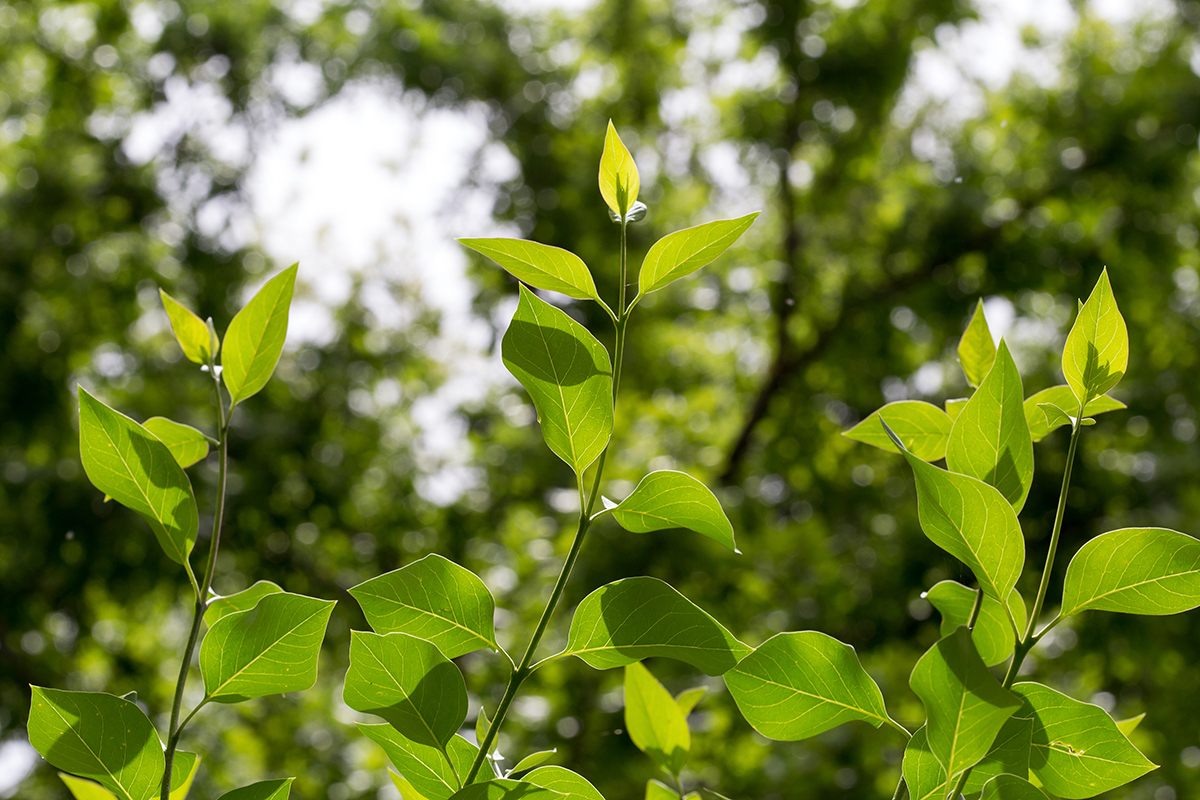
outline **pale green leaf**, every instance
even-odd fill
[[[659,766],[670,774],[677,776],[686,763],[690,747],[690,735],[686,719],[671,695],[640,662],[625,666],[625,724],[631,740]]]
[[[27,730],[30,744],[51,766],[68,773],[95,781],[121,800],[147,800],[159,796],[165,765],[162,745],[152,723],[133,702],[105,693],[67,691],[33,686]]]
[[[674,698],[682,714],[686,718],[708,691],[705,687],[696,687],[682,692]]]
[[[536,408],[543,435],[549,447],[579,475],[597,458],[607,445],[613,426],[612,370],[607,351],[583,326],[521,285],[519,305],[502,343],[503,362],[527,390]]]
[[[577,656],[595,669],[619,668],[651,657],[669,657],[689,664],[711,676],[721,675],[752,651],[736,639],[717,621],[663,581],[648,577],[634,577],[613,582],[592,592],[577,607],[571,624],[567,647],[563,654]]]
[[[1078,401],[1069,386],[1059,385],[1038,392],[1026,399],[1022,404],[1033,442],[1039,441],[1062,424],[1069,424],[1079,409]],[[1088,417],[1110,411],[1124,409],[1125,404],[1105,394],[1089,401],[1084,410],[1084,416]],[[1051,423],[1040,405],[1051,404],[1062,410],[1067,419],[1055,424]]]
[[[642,263],[639,275],[639,297],[662,288],[673,282],[694,272],[712,262],[729,248],[754,223],[759,211],[739,218],[715,221],[671,233],[659,240],[651,247]]]
[[[944,404],[946,414],[950,419],[952,424],[956,420],[959,415],[971,398],[955,398],[953,399],[947,399]]]
[[[1128,737],[1137,729],[1147,714],[1144,711],[1143,713],[1127,719],[1116,721],[1116,725],[1121,732]]]
[[[185,357],[192,362],[199,364],[208,364],[214,354],[212,342],[207,325],[197,315],[160,289],[160,296],[169,319],[172,329]]]
[[[267,594],[251,609],[227,614],[215,622],[202,642],[199,659],[207,698],[220,703],[236,703],[247,699],[309,689],[316,681],[318,656],[328,621],[336,601],[308,597],[301,595],[281,592]]]
[[[475,726],[476,738],[476,742],[481,743],[485,741],[490,725],[486,712],[481,705],[477,715]],[[494,755],[498,749],[499,741],[499,735],[493,738],[492,743],[489,748],[489,755]]]
[[[1126,370],[1128,359],[1128,337],[1126,325],[1115,301],[1106,267],[1087,301],[1083,304],[1068,335],[1062,358],[1063,374],[1075,397],[1075,407],[1104,394],[1117,384]]]
[[[509,771],[509,776],[521,777],[523,773],[528,772],[550,760],[557,754],[557,749],[551,749],[532,753],[519,760]],[[528,780],[526,777],[520,779]]]
[[[491,259],[515,277],[535,288],[558,292],[577,299],[592,299],[600,302],[593,278],[587,266],[579,257],[567,250],[527,240],[504,238],[484,238],[480,239],[458,239],[461,244]]]
[[[1015,642],[1014,621],[1017,626],[1023,626],[1026,612],[1023,600],[1018,592],[1014,590],[1010,593],[1008,613],[995,599],[985,596],[978,619],[972,633],[972,639],[980,655],[986,664],[992,666],[1001,663],[1013,653]],[[947,580],[934,585],[924,596],[939,612],[942,618],[940,631],[942,636],[948,636],[961,626],[967,625],[974,605],[976,591],[956,582]]]
[[[270,581],[263,580],[257,582],[250,587],[232,595],[211,599],[204,615],[204,622],[210,628],[220,619],[232,613],[249,610],[255,607],[262,598],[268,595],[283,592],[282,588]]]
[[[897,401],[883,406],[849,430],[842,433],[845,437],[894,453],[899,451],[885,431],[881,420],[896,433],[909,451],[924,461],[934,461],[945,457],[952,424],[949,416],[934,405],[920,401]]]
[[[396,788],[400,793],[402,800],[431,800],[414,788],[409,781],[389,769],[388,774]]]
[[[675,790],[655,779],[652,779],[647,782],[645,796],[645,800],[679,800],[680,796]]]
[[[849,721],[863,720],[878,728],[889,719],[880,690],[861,665],[853,648],[825,634],[815,631],[779,633],[758,647],[723,677],[740,711],[755,730],[772,740],[793,741],[811,737]]]
[[[960,627],[952,634],[942,639],[923,655],[914,667],[909,684],[925,706],[927,714],[926,732],[929,748],[946,771],[948,783],[985,756],[1006,720],[1021,706],[1021,700],[1003,688],[989,670],[976,651],[966,627]]]
[[[199,759],[196,754],[177,750],[173,756],[172,777],[168,800],[184,800],[189,792],[199,767]],[[57,774],[76,800],[117,800],[117,796],[98,783],[61,772]]]
[[[984,758],[973,767],[964,788],[965,793],[970,794],[981,791],[985,783],[993,777],[1000,774],[1028,775],[1031,750],[1032,720],[1015,715],[1004,723]]]
[[[1031,487],[1034,465],[1032,442],[1023,407],[1023,391],[1021,379],[1006,343],[1002,339],[992,368],[955,421],[950,434],[946,454],[948,470],[976,478],[997,488],[1019,514]]]
[[[290,787],[295,778],[262,781],[233,790],[222,795],[218,800],[287,800],[290,794]]]
[[[377,634],[352,630],[349,668],[346,674],[343,697],[348,706],[356,710],[377,715],[389,722],[405,737],[419,744],[443,748],[464,722],[467,710],[467,698],[464,680],[457,667],[442,654],[435,645],[404,633]]]
[[[294,265],[268,281],[233,319],[226,332],[221,375],[235,405],[260,391],[270,378],[280,357],[286,336],[290,306],[299,265]]]
[[[1088,798],[1125,784],[1156,768],[1129,741],[1106,712],[1097,706],[1078,701],[1041,684],[1029,682],[1016,684],[1011,691],[1024,699],[1024,705],[1017,715],[1033,719],[1030,770],[1048,793],[1066,799]]]
[[[914,800],[945,800],[946,790],[946,774],[945,770],[930,749],[926,733],[926,727],[922,726],[911,737],[904,751],[902,766],[902,772],[908,791],[908,796]]]
[[[972,477],[946,471],[929,464],[905,450],[904,454],[914,473],[918,498],[918,516],[922,529],[930,540],[964,562],[972,571],[985,592],[998,600],[1007,600],[1024,566],[1024,540],[1016,515],[1007,500],[994,487]]]
[[[480,579],[467,569],[437,554],[431,554],[411,564],[367,581],[348,591],[358,601],[368,622],[377,633],[401,632],[432,642],[450,659],[483,648],[499,650],[494,631],[495,604],[491,593]]]
[[[402,735],[389,724],[368,724],[358,723],[361,732],[382,748],[392,765],[427,800],[444,800],[454,794],[461,786],[478,751],[476,747],[461,736],[451,736],[445,749],[412,741]],[[486,779],[492,774],[490,768],[480,771],[477,781]]]
[[[481,783],[474,783],[452,795],[452,800],[565,800],[567,795],[558,791],[526,782],[507,779],[496,779]]]
[[[1045,419],[1045,427],[1049,429],[1056,429],[1064,425],[1074,425],[1074,417],[1055,405],[1050,403],[1039,403],[1037,407],[1042,411]]]
[[[960,362],[969,384],[974,387],[980,386],[991,369],[997,351],[984,314],[983,302],[980,300],[960,341],[957,349]]]
[[[583,777],[572,771],[560,766],[543,766],[532,771],[522,778],[524,782],[556,792],[572,800],[605,800],[599,791],[588,781]]]
[[[638,199],[640,188],[639,172],[632,156],[621,139],[610,119],[608,125],[599,170],[599,187],[603,198],[611,211],[623,219]]]
[[[1101,534],[1083,545],[1070,562],[1064,581],[1062,615],[1069,616],[1088,609],[1145,615],[1166,615],[1179,613],[1200,607],[1200,540],[1185,534],[1163,528],[1128,528]]]
[[[1002,774],[993,778],[984,786],[980,800],[1051,800],[1047,794],[1023,778],[1012,774]]]
[[[143,427],[159,439],[165,445],[182,468],[190,467],[207,456],[209,449],[208,438],[200,431],[192,427],[178,423],[164,417],[152,417],[143,422]]]
[[[98,783],[61,772],[57,774],[75,800],[113,800],[116,796]]]
[[[140,514],[150,525],[164,551],[176,563],[185,564],[195,542],[198,528],[198,511],[190,482],[169,449],[158,438],[131,419],[102,403],[79,386],[80,456],[86,475],[97,489]]]
[[[735,545],[733,527],[714,494],[702,482],[683,472],[664,470],[647,474],[630,495],[610,511],[614,519],[627,530],[638,533],[681,527],[697,532],[720,543],[733,552],[739,552]]]

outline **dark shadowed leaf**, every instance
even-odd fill
[[[972,632],[972,640],[985,663],[990,666],[998,664],[1007,659],[1013,652],[1016,636],[1013,623],[1022,631],[1026,618],[1025,603],[1015,588],[1010,594],[1008,614],[994,598],[984,597],[978,620]],[[960,626],[967,625],[973,608],[976,591],[953,581],[942,581],[930,589],[924,596],[939,612],[942,618],[941,629],[942,636],[949,636]],[[1012,614],[1013,622],[1010,622],[1009,613]]]

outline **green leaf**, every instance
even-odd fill
[[[878,727],[889,720],[880,689],[861,666],[853,647],[817,631],[779,633],[766,641],[723,677],[740,711],[755,730],[769,738],[782,741],[793,741],[811,737],[852,720],[862,720]]]
[[[567,647],[562,655],[575,655],[597,670],[620,667],[652,657],[669,657],[689,664],[711,676],[721,675],[752,651],[736,639],[718,622],[665,582],[651,577],[634,577],[613,582],[592,592],[577,607],[571,624]]]
[[[565,795],[561,792],[526,782],[507,779],[496,779],[481,783],[475,783],[459,791],[452,796],[453,800],[564,800]]]
[[[611,511],[614,519],[628,531],[642,533],[680,527],[699,533],[720,543],[733,552],[739,553],[735,545],[733,527],[714,494],[702,482],[683,472],[664,470],[650,473],[644,477],[632,493]]]
[[[904,450],[904,454],[914,473],[918,498],[918,514],[921,527],[929,539],[965,563],[972,571],[985,592],[998,600],[1007,600],[1024,566],[1024,539],[1015,514],[1010,504],[994,487],[972,477],[946,471],[933,466]]]
[[[952,425],[949,416],[934,405],[919,401],[899,401],[885,405],[843,434],[848,438],[891,452],[900,452],[884,430],[881,420],[896,433],[910,452],[925,461],[934,461],[945,457]]]
[[[388,769],[388,774],[401,796],[402,800],[430,800],[412,786],[405,778]]]
[[[945,800],[946,772],[930,749],[926,733],[926,727],[922,726],[912,736],[904,751],[902,766],[902,772],[910,797],[914,800]]]
[[[431,642],[449,659],[484,648],[499,650],[494,631],[495,601],[482,581],[467,569],[437,554],[431,554],[411,564],[367,581],[351,589],[350,593],[359,603],[369,624],[378,633],[402,632]]]
[[[143,427],[159,439],[168,449],[182,469],[190,467],[207,456],[209,449],[208,438],[200,431],[192,427],[178,423],[164,417],[152,417],[143,422]]]
[[[715,221],[671,233],[659,240],[651,247],[642,263],[639,275],[639,297],[662,288],[679,279],[693,273],[713,261],[727,250],[754,222],[760,212],[755,212],[739,218]]]
[[[368,724],[358,723],[360,731],[383,749],[388,759],[398,771],[421,795],[429,800],[444,800],[454,794],[461,786],[478,751],[476,747],[461,736],[455,735],[450,738],[445,749],[415,742],[401,735],[395,728],[387,724]],[[485,779],[492,773],[490,769],[481,772],[476,781]]]
[[[250,587],[235,594],[210,600],[208,607],[204,615],[204,622],[210,628],[220,619],[232,613],[249,610],[255,607],[262,598],[268,595],[283,592],[282,588],[272,582],[263,580],[257,582]]]
[[[952,423],[956,420],[959,415],[968,402],[970,398],[957,398],[955,399],[947,399],[944,404],[946,413]]]
[[[707,692],[706,687],[698,687],[682,691],[675,699],[676,703],[685,718],[689,715],[694,708]]]
[[[173,760],[171,786],[169,792],[169,800],[184,800],[190,790],[199,766],[199,759],[196,754],[184,751],[176,751]],[[117,800],[116,796],[98,783],[61,772],[57,774],[76,800]]]
[[[485,741],[490,725],[488,718],[485,711],[481,705],[475,722],[476,742],[481,743]],[[492,743],[489,747],[489,755],[494,755],[498,748],[499,742],[499,736],[493,738]]]
[[[290,794],[290,787],[295,778],[262,781],[233,790],[222,795],[218,800],[287,800]]]
[[[1069,386],[1059,385],[1037,392],[1024,401],[1023,408],[1030,430],[1032,441],[1037,442],[1061,425],[1070,423],[1078,411],[1078,402]],[[1089,401],[1084,410],[1084,416],[1087,417],[1106,412],[1126,408],[1125,404],[1105,394]],[[1067,417],[1066,421],[1050,422],[1041,405],[1051,404],[1062,410]]]
[[[672,775],[678,775],[686,763],[690,747],[690,734],[685,716],[681,712],[673,697],[640,662],[625,666],[625,724],[631,740],[660,767]]]
[[[1121,732],[1128,737],[1136,730],[1147,714],[1144,712],[1134,717],[1121,720],[1117,720],[1116,725]]]
[[[964,788],[964,792],[969,794],[981,791],[985,783],[993,777],[1000,774],[1028,775],[1031,749],[1032,720],[1015,715],[1004,723],[984,758],[974,766]]]
[[[163,549],[174,562],[185,565],[196,540],[198,525],[198,513],[190,482],[170,451],[158,438],[131,419],[102,403],[79,386],[80,443],[81,460],[89,479],[97,489],[140,514],[150,525]]]
[[[1021,700],[1004,689],[988,669],[976,651],[967,627],[960,627],[952,634],[942,639],[923,655],[914,667],[909,684],[924,704],[927,712],[926,732],[929,748],[947,772],[947,785],[964,770],[979,762],[987,753],[1004,723],[1021,705]]]
[[[113,800],[116,796],[98,783],[61,772],[57,774],[67,787],[74,800]]]
[[[632,156],[609,120],[599,170],[599,187],[603,198],[610,210],[624,219],[637,200],[640,189],[640,180],[638,170]]]
[[[1025,779],[1012,774],[1002,774],[993,778],[984,786],[980,800],[1051,800],[1044,792]]]
[[[205,365],[215,356],[214,344],[207,325],[197,315],[160,289],[160,296],[169,319],[172,329],[185,357],[195,363]]]
[[[613,428],[613,408],[611,364],[606,350],[583,326],[521,285],[519,305],[502,343],[503,362],[527,390],[537,410],[544,438],[551,449],[580,475],[606,447]]]
[[[349,668],[345,680],[343,699],[353,709],[383,717],[405,737],[417,743],[442,749],[464,722],[467,710],[466,684],[457,667],[442,654],[435,645],[404,633],[379,634],[352,631]]]
[[[972,632],[972,639],[978,652],[987,665],[992,666],[1001,663],[1011,655],[1015,646],[1015,630],[1009,616],[1010,612],[1017,626],[1024,625],[1026,612],[1023,599],[1015,589],[1009,594],[1009,613],[994,598],[984,596],[978,620]],[[959,583],[947,580],[934,585],[924,596],[942,615],[941,636],[948,636],[961,626],[967,625],[975,600],[975,591]]]
[[[675,790],[655,779],[652,779],[647,782],[645,796],[645,800],[679,800],[680,796]]]
[[[1136,749],[1104,710],[1094,705],[1078,701],[1041,684],[1027,682],[1016,684],[1011,691],[1024,699],[1024,705],[1017,715],[1033,719],[1030,770],[1047,792],[1062,799],[1088,798],[1125,784],[1157,768]]]
[[[1200,539],[1164,528],[1127,528],[1104,533],[1083,545],[1070,562],[1064,581],[1062,615],[1069,616],[1088,609],[1143,615],[1166,615],[1179,613],[1200,607]]]
[[[554,757],[557,753],[557,749],[551,749],[532,753],[519,760],[509,772],[507,776],[514,776],[519,778],[522,774],[530,771]]]
[[[985,318],[982,299],[980,300],[964,333],[960,340],[958,347],[959,360],[969,384],[973,387],[980,386],[991,369],[997,350]]]
[[[162,745],[153,725],[137,705],[127,700],[105,693],[67,691],[33,686],[27,730],[31,746],[52,766],[67,773],[96,781],[120,800],[147,800],[159,796],[165,765]]]
[[[290,304],[299,265],[294,265],[268,281],[233,319],[226,332],[222,362],[222,378],[235,405],[260,391],[271,376],[280,357],[286,336]]]
[[[955,421],[949,437],[946,458],[948,470],[976,478],[997,488],[1019,514],[1031,486],[1034,466],[1032,443],[1023,407],[1023,391],[1021,379],[1006,343],[1001,339],[993,367]]]
[[[252,609],[228,614],[216,621],[202,642],[199,661],[208,700],[224,703],[234,703],[257,697],[306,690],[316,683],[318,658],[327,623],[336,601],[308,597],[301,595],[281,592],[266,594]]]
[[[527,774],[522,780],[527,783],[553,791],[573,800],[605,800],[599,791],[588,781],[583,777],[572,771],[560,766],[543,766]]]
[[[591,274],[586,264],[576,254],[564,249],[526,240],[506,238],[483,238],[479,239],[458,239],[461,244],[491,259],[519,280],[539,289],[559,292],[575,299],[590,299],[601,302]]]
[[[1075,409],[1089,401],[1104,394],[1117,384],[1126,370],[1128,359],[1128,337],[1126,325],[1115,302],[1106,267],[1088,299],[1081,308],[1068,335],[1062,358],[1063,374],[1075,397]]]

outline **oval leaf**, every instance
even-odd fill
[[[249,610],[255,607],[262,598],[270,594],[281,593],[282,588],[270,581],[258,581],[250,587],[235,594],[210,600],[208,607],[204,615],[204,622],[210,628],[220,619],[232,613]]]
[[[628,497],[611,510],[614,519],[628,531],[642,533],[679,527],[686,528],[713,539],[737,554],[733,528],[715,495],[700,481],[683,472],[665,470],[648,473]]]
[[[564,800],[565,795],[561,792],[526,782],[506,779],[496,779],[481,783],[475,783],[461,790],[452,796],[453,800]]]
[[[1023,390],[1021,378],[1005,342],[1001,340],[992,368],[955,421],[950,434],[946,454],[947,468],[954,472],[969,475],[997,488],[1019,514],[1031,487],[1034,465],[1032,442],[1023,407]]]
[[[605,800],[602,796],[589,781],[571,770],[558,766],[544,766],[530,772],[522,778],[524,782],[556,792],[572,800]]]
[[[523,774],[531,771],[536,767],[543,764],[554,757],[557,753],[557,749],[538,751],[530,754],[519,760],[509,772],[506,777],[512,777],[520,778]]]
[[[1017,714],[1033,720],[1030,770],[1048,793],[1066,799],[1088,798],[1125,784],[1156,768],[1129,741],[1106,712],[1097,706],[1075,700],[1044,685],[1029,682],[1015,684],[1012,691],[1024,699],[1024,706]]]
[[[893,433],[893,440],[902,450],[914,473],[918,497],[918,514],[921,527],[929,539],[965,563],[973,572],[980,586],[996,600],[1007,600],[1024,566],[1024,539],[1012,506],[994,487],[972,477],[946,471],[926,463],[904,449]]]
[[[233,790],[222,795],[218,800],[287,800],[290,794],[290,789],[294,778],[263,781]]]
[[[686,719],[672,696],[640,662],[625,666],[624,692],[625,696],[625,724],[631,740],[660,767],[672,775],[678,775],[686,763],[690,747],[690,734]]]
[[[984,786],[980,800],[1052,800],[1042,790],[1036,787],[1025,779],[1012,774],[1002,774],[993,778]]]
[[[209,449],[208,439],[203,433],[192,427],[178,423],[164,417],[153,417],[143,422],[143,427],[165,444],[181,468],[190,467],[207,456]]]
[[[502,343],[503,362],[527,390],[537,410],[544,438],[551,449],[580,475],[606,447],[613,428],[613,408],[611,364],[606,350],[583,326],[521,285],[519,305]]]
[[[1073,419],[1078,410],[1078,402],[1069,386],[1059,385],[1037,392],[1024,401],[1023,408],[1033,441],[1038,442],[1062,424],[1067,424],[1062,422],[1052,423],[1040,406],[1047,404],[1054,405],[1063,411],[1068,420]],[[1084,409],[1084,416],[1088,417],[1105,412],[1127,408],[1123,402],[1105,395],[1090,400]]]
[[[482,581],[467,569],[439,555],[431,554],[411,564],[367,581],[351,589],[350,593],[359,603],[369,624],[378,633],[407,633],[435,644],[448,659],[484,648],[500,650],[495,640],[494,621],[495,606],[493,597]]]
[[[1075,554],[1068,567],[1064,584],[1062,614],[1067,617],[1088,609],[1145,615],[1166,615],[1179,613],[1200,607],[1200,540],[1172,530],[1159,528],[1130,528],[1108,532],[1089,541]]]
[[[984,314],[983,302],[980,300],[964,333],[960,340],[957,350],[960,362],[969,384],[974,387],[980,386],[990,371],[997,351]]]
[[[199,364],[208,364],[214,353],[207,325],[197,315],[160,289],[160,296],[169,319],[172,329],[185,357],[192,362]]]
[[[95,781],[121,800],[147,800],[159,796],[165,765],[162,745],[153,725],[137,705],[130,701],[105,693],[66,691],[33,686],[28,728],[29,742],[45,760],[57,769]]]
[[[202,642],[199,661],[208,700],[224,703],[236,703],[247,699],[309,689],[316,683],[318,658],[326,627],[335,602],[288,593],[269,593],[250,610],[235,612],[222,617],[212,627]]]
[[[930,749],[926,734],[926,727],[922,726],[912,736],[904,751],[902,766],[902,772],[910,797],[914,800],[945,800],[946,772]]]
[[[993,666],[1006,660],[1014,650],[1016,637],[1013,622],[1019,627],[1024,625],[1026,617],[1024,602],[1019,593],[1014,590],[1010,595],[1010,608],[1008,613],[994,598],[984,597],[978,619],[972,633],[972,639],[979,654],[987,665]],[[941,636],[949,636],[959,627],[967,625],[973,608],[976,591],[954,581],[941,581],[923,595],[942,614]],[[1014,620],[1010,622],[1009,612]]]
[[[1128,359],[1128,337],[1126,325],[1115,301],[1106,267],[1088,299],[1082,306],[1068,335],[1062,358],[1063,374],[1075,397],[1073,415],[1080,405],[1104,394],[1117,384],[1126,370]]]
[[[948,415],[934,405],[919,401],[899,401],[885,405],[843,434],[848,438],[894,453],[900,452],[884,430],[881,420],[885,421],[913,455],[925,461],[934,461],[945,457],[952,423]]]
[[[740,711],[755,730],[769,738],[782,741],[793,741],[811,737],[849,721],[863,720],[879,728],[888,718],[880,689],[862,667],[853,648],[827,635],[814,631],[779,633],[766,641],[723,677]]]
[[[736,639],[718,622],[665,582],[651,577],[635,577],[616,581],[591,592],[577,607],[571,625],[567,648],[562,655],[576,655],[593,668],[606,669],[620,667],[652,657],[668,657],[690,664],[710,676],[721,675],[750,653],[751,649]]]
[[[599,170],[599,187],[603,198],[611,211],[624,219],[638,198],[640,187],[640,179],[638,170],[632,156],[609,120]]]
[[[559,292],[575,299],[592,299],[600,302],[593,278],[586,264],[576,255],[567,250],[527,240],[504,238],[484,238],[480,239],[458,239],[461,244],[491,259],[519,280],[539,289]]]
[[[1004,723],[1022,704],[1020,699],[1004,689],[988,669],[976,651],[968,629],[964,626],[942,639],[923,655],[913,669],[909,684],[925,706],[927,714],[926,733],[930,750],[946,771],[948,785],[964,770],[979,762],[987,753]]]
[[[222,358],[222,378],[235,405],[260,391],[269,379],[280,357],[286,336],[290,304],[292,300],[298,265],[294,265],[268,281],[232,320],[226,333]]]
[[[198,513],[190,482],[169,449],[158,438],[131,419],[102,403],[79,386],[80,455],[86,474],[97,489],[140,514],[150,525],[164,551],[176,563],[185,564],[195,542],[198,528]]]
[[[659,240],[651,247],[642,263],[639,275],[639,296],[655,291],[706,266],[722,254],[753,224],[759,213],[755,212],[739,218],[715,221],[671,233]]]
[[[388,721],[405,737],[416,743],[443,749],[465,720],[467,709],[466,689],[462,674],[433,644],[404,633],[379,634],[352,631],[349,668],[346,675],[343,697],[348,706],[356,710],[377,715]]]
[[[441,748],[414,742],[406,738],[389,724],[377,724],[371,725],[359,723],[358,728],[370,739],[380,746],[399,773],[427,800],[444,800],[454,794],[461,786],[461,779],[467,775],[478,749],[459,735],[451,736],[444,753]],[[476,781],[487,779],[491,772],[490,768],[481,772]]]

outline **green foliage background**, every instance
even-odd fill
[[[153,44],[133,30],[134,3],[0,2],[0,737],[22,739],[31,683],[123,693],[135,688],[155,716],[166,712],[186,624],[186,583],[133,513],[103,502],[79,469],[73,383],[81,381],[139,420],[161,413],[206,428],[209,379],[181,360],[168,332],[143,336],[137,320],[158,311],[158,285],[225,327],[244,283],[264,272],[260,254],[225,250],[167,207],[155,184],[165,167],[200,175],[206,198],[238,190],[242,174],[187,135],[162,160],[135,166],[99,120],[129,118],[165,97],[150,57],[168,52],[178,77],[228,65],[212,82],[239,113],[263,96],[265,69],[287,52],[321,66],[328,96],[361,77],[394,76],[443,107],[485,100],[496,134],[522,165],[497,207],[534,240],[571,248],[593,267],[602,296],[616,296],[616,235],[596,191],[595,161],[610,116],[636,153],[670,145],[662,101],[675,89],[712,80],[722,64],[696,62],[686,44],[736,15],[750,15],[738,59],[778,58],[772,81],[714,97],[719,121],[694,133],[734,147],[752,178],[746,197],[722,197],[691,148],[683,179],[642,179],[650,217],[630,229],[633,260],[666,231],[712,217],[712,203],[766,212],[729,257],[644,302],[630,330],[612,477],[635,481],[650,464],[686,468],[720,490],[744,557],[687,533],[628,535],[609,523],[596,527],[566,593],[566,609],[599,584],[635,573],[668,579],[752,646],[781,630],[819,629],[853,645],[905,724],[916,726],[921,710],[906,681],[915,659],[938,637],[938,619],[920,593],[962,570],[921,535],[904,461],[842,438],[840,432],[889,398],[917,395],[916,371],[934,361],[946,377],[933,402],[967,393],[953,351],[978,296],[1013,300],[1024,381],[1030,392],[1059,382],[1055,357],[1076,303],[1107,264],[1130,333],[1131,369],[1116,392],[1130,410],[1103,415],[1086,436],[1064,527],[1063,561],[1089,537],[1114,527],[1162,525],[1197,534],[1198,248],[1200,81],[1192,65],[1200,6],[1182,2],[1165,19],[1116,30],[1076,3],[1080,18],[1051,89],[1019,76],[943,143],[941,166],[913,156],[914,131],[936,123],[936,108],[905,119],[896,100],[917,54],[931,45],[941,25],[969,22],[974,9],[948,0],[878,0],[851,9],[820,2],[674,4],[652,0],[604,0],[582,15],[514,18],[490,4],[456,0],[328,5],[306,22],[268,2],[182,2]],[[547,505],[547,487],[571,487],[570,471],[544,447],[521,393],[512,388],[467,413],[485,486],[444,509],[421,499],[413,485],[422,473],[409,442],[411,400],[439,385],[445,372],[423,346],[440,322],[430,313],[399,333],[379,335],[370,312],[353,303],[341,309],[334,341],[285,353],[276,379],[235,418],[231,451],[234,488],[218,592],[267,578],[292,591],[338,599],[314,691],[203,712],[184,742],[204,757],[194,796],[274,775],[297,775],[296,797],[373,798],[387,783],[381,753],[355,733],[339,694],[351,629],[366,626],[345,588],[436,551],[486,577],[503,609],[499,637],[522,647],[566,548],[572,517]],[[1077,698],[1109,704],[1117,718],[1149,713],[1133,739],[1161,769],[1110,796],[1162,800],[1200,796],[1200,616],[1146,619],[1088,613],[1036,650],[1040,678]],[[901,752],[896,734],[852,724],[803,743],[767,743],[743,722],[716,680],[693,731],[692,777],[735,798],[884,797],[894,788]],[[550,746],[611,799],[639,796],[654,768],[619,731],[621,676],[565,659],[537,674],[500,744],[511,757]],[[1067,440],[1063,431],[1039,444],[1025,532],[1033,562],[1043,559]],[[552,103],[557,92],[598,63],[612,67],[606,91],[565,113]],[[470,691],[493,707],[503,686],[499,662],[478,654],[462,658]],[[479,259],[475,273],[481,314],[515,294],[514,281]],[[351,410],[350,393],[396,379],[405,399],[373,416]],[[44,765],[16,790],[20,798],[66,798],[65,789]],[[672,693],[700,679],[681,664],[654,665]],[[202,515],[210,514],[215,468],[194,477]],[[89,36],[72,38],[54,14],[80,14]],[[602,313],[579,304],[589,328],[610,342]],[[353,12],[369,15],[366,34],[346,22]],[[546,645],[564,641],[565,615]]]

